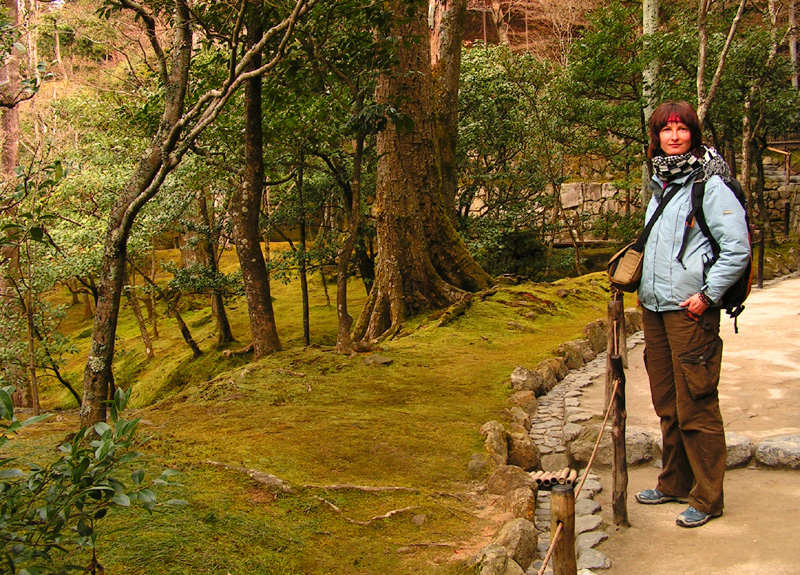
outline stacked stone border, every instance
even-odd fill
[[[494,420],[483,425],[479,431],[485,439],[485,452],[473,454],[468,470],[476,478],[488,475],[486,491],[498,497],[502,509],[515,517],[503,525],[493,539],[473,559],[481,575],[535,575],[540,571],[550,543],[550,493],[539,488],[531,476],[536,470],[554,471],[569,467],[579,470],[580,481],[602,427],[599,419],[579,407],[583,388],[593,384],[604,385],[608,340],[608,320],[600,319],[587,324],[583,331],[584,338],[562,343],[554,352],[555,356],[544,360],[531,369],[519,366],[511,373],[510,382],[513,393],[503,414],[507,424]],[[579,575],[593,575],[595,570],[611,568],[611,560],[594,547],[608,537],[600,515],[601,506],[593,497],[603,489],[598,477],[590,473],[576,501],[576,547]],[[800,469],[800,435],[766,438],[757,444],[741,434],[726,432],[728,469],[750,465],[768,468]],[[660,465],[661,439],[657,431],[629,426],[625,435],[628,465]],[[631,349],[643,341],[640,309],[625,309],[627,348]],[[601,440],[594,466],[610,468],[612,459],[611,437],[608,431]],[[553,573],[551,564],[544,573]]]

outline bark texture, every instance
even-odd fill
[[[431,40],[431,55],[432,75],[434,82],[434,109],[436,121],[438,151],[441,159],[442,195],[445,208],[455,224],[457,220],[456,208],[457,180],[457,164],[456,153],[458,137],[458,95],[461,59],[461,49],[466,19],[467,0],[431,0],[432,5]]]
[[[245,85],[245,168],[243,185],[234,193],[231,203],[234,239],[238,258],[242,272],[252,335],[254,358],[259,358],[281,349],[274,318],[268,273],[260,241],[259,217],[264,185],[263,144],[261,97],[261,77],[257,76],[248,80]],[[251,14],[247,42],[254,43],[261,35],[261,25],[256,16]],[[262,58],[257,53],[251,62],[253,69],[260,67]]]
[[[393,33],[398,37],[423,39],[400,45],[397,68],[381,76],[377,96],[379,102],[395,104],[412,122],[407,125],[390,124],[378,135],[377,214],[377,266],[375,283],[354,331],[355,338],[371,341],[390,335],[397,330],[405,317],[423,310],[447,307],[467,293],[488,288],[492,280],[471,257],[447,214],[442,196],[441,167],[437,150],[436,125],[433,110],[433,84],[431,74],[431,57],[427,23],[427,2],[416,0],[412,17],[397,22]],[[409,3],[396,0],[391,3],[396,13],[402,14]]]

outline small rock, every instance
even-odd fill
[[[585,515],[576,517],[575,522],[575,531],[578,535],[588,531],[592,531],[598,528],[602,522],[602,517],[598,515]]]
[[[568,443],[578,437],[582,430],[581,426],[574,423],[568,423],[564,425],[562,432],[563,436],[564,443]]]
[[[412,523],[413,523],[418,526],[421,526],[426,522],[427,518],[425,515],[420,514],[416,514],[412,516]]]
[[[538,403],[535,393],[530,390],[525,391],[520,391],[509,397],[508,402],[513,406],[519,407],[531,416],[537,413]]]
[[[725,440],[727,448],[726,467],[728,469],[745,466],[752,460],[754,449],[753,442],[748,438],[742,435],[733,432],[725,431]]]
[[[539,467],[541,456],[540,451],[527,433],[512,433],[508,434],[508,464],[517,466],[528,471]]]
[[[601,509],[600,503],[592,499],[578,499],[575,503],[575,511],[578,516],[585,515],[591,515],[595,513]]]
[[[576,553],[579,555],[586,550],[594,547],[609,537],[604,531],[588,531],[578,535],[576,539]]]
[[[770,467],[796,469],[800,469],[800,435],[785,435],[766,439],[757,445],[755,452],[756,461],[760,464]]]
[[[530,414],[519,406],[515,406],[509,409],[503,411],[507,413],[511,420],[520,425],[528,432],[531,428],[531,418]]]
[[[500,545],[494,544],[490,544],[481,549],[475,559],[475,563],[479,565],[478,575],[525,575],[525,571],[513,560],[509,557],[506,549]]]
[[[489,492],[500,495],[504,495],[512,491],[521,487],[537,488],[536,482],[532,479],[530,475],[521,468],[513,465],[505,465],[497,468],[492,474],[487,482],[486,487]]]
[[[513,513],[515,517],[522,518],[532,522],[535,517],[536,511],[537,497],[538,489],[529,487],[520,487],[507,494],[504,499],[506,508]]]
[[[370,366],[387,366],[393,364],[393,359],[378,354],[374,354],[364,358],[363,361],[364,364]]]
[[[588,549],[581,554],[578,558],[578,569],[609,569],[611,566],[611,562],[607,556],[601,552],[594,549]]]
[[[538,533],[534,525],[528,520],[521,518],[517,518],[508,522],[502,527],[493,540],[493,543],[500,545],[506,549],[508,553],[508,557],[514,560],[524,570],[528,568],[535,558],[538,539]]]
[[[479,453],[474,453],[471,457],[467,469],[467,471],[470,477],[477,479],[484,476],[488,470],[490,465],[487,454]]]

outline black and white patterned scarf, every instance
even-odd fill
[[[718,175],[726,182],[731,181],[731,174],[729,166],[722,157],[713,147],[704,144],[700,147],[704,155],[698,158],[692,151],[684,154],[671,156],[655,156],[652,161],[655,174],[664,182],[670,182],[685,176],[691,176],[697,174],[696,181],[701,182],[708,180],[712,175]]]

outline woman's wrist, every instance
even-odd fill
[[[713,300],[702,291],[697,294],[701,301],[708,307],[710,307],[714,305],[714,304]]]

